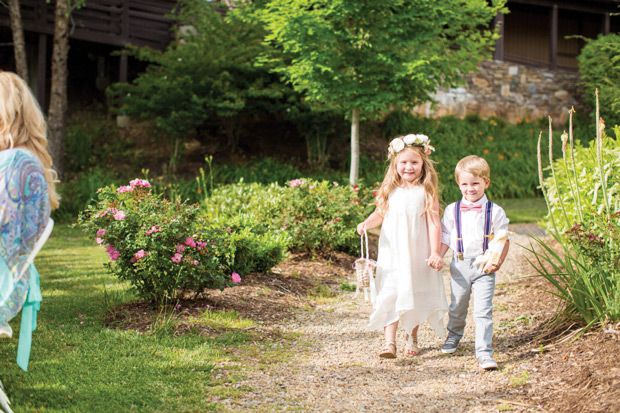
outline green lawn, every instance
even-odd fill
[[[15,333],[13,339],[0,341],[0,377],[16,411],[69,411],[73,412],[110,411],[192,411],[217,410],[216,399],[234,397],[240,390],[231,386],[239,376],[241,367],[227,367],[227,373],[216,379],[216,362],[231,360],[232,348],[235,354],[255,353],[253,333],[247,331],[247,326],[254,324],[249,320],[239,320],[238,316],[208,311],[189,322],[200,323],[229,323],[224,332],[216,336],[206,337],[190,333],[179,336],[170,335],[167,328],[153,328],[157,325],[176,323],[175,318],[168,316],[153,325],[151,334],[107,328],[102,322],[104,312],[113,305],[134,299],[125,283],[121,283],[106,273],[102,265],[108,258],[103,249],[84,237],[79,229],[59,224],[35,262],[41,274],[43,299],[37,329],[34,333],[29,372],[23,372],[15,363],[20,316],[11,322]],[[260,359],[275,356],[267,351],[251,357]]]
[[[546,204],[544,198],[509,199],[497,200],[497,204],[501,206],[505,210],[507,215],[510,220],[510,223],[536,223],[543,219],[547,212]]]

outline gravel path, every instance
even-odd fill
[[[527,409],[522,403],[510,400],[510,392],[520,371],[518,361],[511,359],[510,352],[502,342],[502,335],[511,330],[499,327],[509,322],[522,312],[521,304],[511,301],[510,287],[515,280],[528,272],[527,264],[522,257],[522,249],[516,244],[529,245],[528,234],[533,231],[538,235],[543,235],[535,225],[512,225],[511,230],[515,232],[508,257],[498,276],[497,283],[502,291],[494,300],[496,359],[501,367],[491,372],[482,371],[477,365],[473,349],[474,328],[470,313],[464,338],[456,354],[447,356],[440,352],[441,341],[426,323],[421,326],[419,333],[420,356],[413,358],[404,356],[404,332],[399,330],[397,338],[398,358],[394,360],[382,360],[376,355],[383,342],[382,334],[365,330],[372,308],[360,298],[352,299],[353,293],[342,293],[336,298],[317,305],[313,311],[304,311],[280,328],[299,337],[291,345],[296,349],[292,359],[278,361],[264,370],[249,368],[244,372],[246,377],[234,386],[248,389],[236,400],[220,400],[220,408],[231,411],[266,411],[283,410],[354,412],[360,411],[445,412],[484,412],[507,408],[519,410]],[[449,256],[442,274],[449,295]]]

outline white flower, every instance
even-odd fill
[[[416,135],[412,134],[408,134],[402,138],[405,144],[410,145],[414,144],[414,143],[416,139]]]
[[[394,152],[395,153],[397,153],[404,149],[405,145],[405,142],[400,138],[396,138],[391,141],[390,146]]]
[[[423,144],[428,143],[429,139],[428,136],[427,136],[423,134],[420,134],[416,135],[416,142],[419,143]]]

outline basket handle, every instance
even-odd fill
[[[369,258],[368,238],[366,229],[364,227],[363,232],[363,233],[360,237],[360,242],[361,258],[364,258],[369,259]],[[366,254],[364,257],[364,240],[365,242],[365,248]]]

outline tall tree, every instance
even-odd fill
[[[16,63],[16,72],[24,81],[28,82],[28,72],[25,43],[25,38],[20,8],[19,0],[8,0],[8,6],[10,18],[13,41],[15,61]]]
[[[351,116],[351,159],[350,182],[354,185],[358,180],[359,152],[359,120],[395,107],[411,107],[431,99],[428,95],[441,86],[451,86],[462,82],[463,75],[475,69],[477,64],[490,54],[497,35],[488,25],[498,12],[505,13],[505,0],[382,0],[272,0],[255,10],[270,32],[265,39],[284,52],[285,59],[275,62],[278,71],[299,91],[305,93],[308,99],[342,109]]]
[[[51,73],[50,100],[48,114],[48,134],[49,150],[58,174],[62,175],[64,169],[65,131],[66,112],[68,103],[67,94],[67,81],[68,73],[67,62],[69,50],[69,21],[71,10],[84,6],[85,0],[57,0],[55,8],[55,18]]]
[[[67,82],[68,72],[67,63],[69,48],[69,23],[70,7],[69,0],[57,0],[55,8],[55,21],[52,56],[51,77],[50,100],[48,112],[48,134],[49,150],[51,155],[56,169],[59,175],[63,174],[64,166],[64,145],[65,123],[67,104]]]

